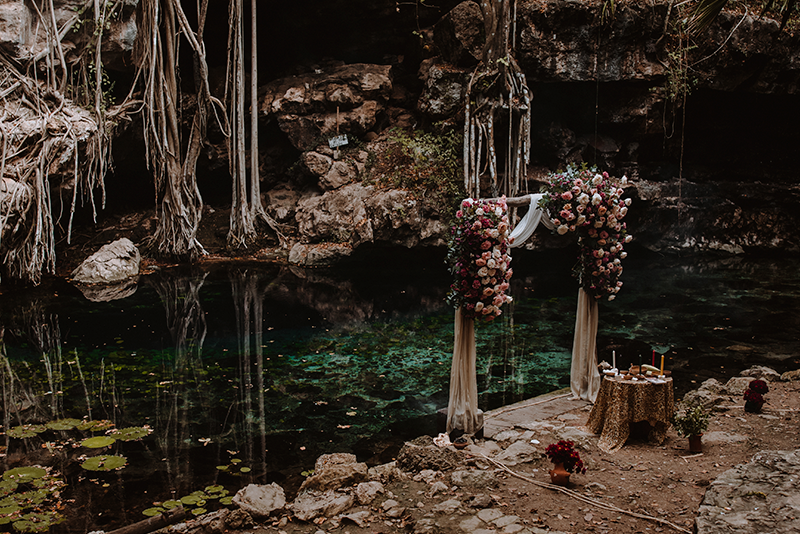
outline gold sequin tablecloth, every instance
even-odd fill
[[[636,381],[616,379],[606,376],[602,380],[600,389],[586,426],[592,433],[601,434],[598,445],[604,452],[613,452],[619,450],[625,443],[630,435],[631,423],[648,422],[651,427],[648,437],[650,442],[660,445],[664,441],[674,409],[673,380],[668,377],[663,384],[655,384],[645,380]]]

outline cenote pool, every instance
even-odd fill
[[[65,522],[53,528],[59,532],[106,531],[144,519],[143,510],[204,491],[189,507],[213,509],[225,489],[232,493],[247,483],[279,482],[292,494],[320,454],[349,450],[371,465],[390,461],[405,439],[439,431],[436,411],[446,406],[453,335],[453,311],[443,300],[450,282],[441,251],[372,251],[332,269],[297,269],[284,266],[225,264],[212,267],[169,269],[141,278],[130,296],[108,302],[93,302],[64,281],[26,290],[7,288],[0,297],[3,369],[3,429],[67,418],[108,421],[93,429],[45,430],[25,438],[2,435],[3,471],[32,463],[52,468],[67,484],[59,493]],[[625,262],[624,289],[614,303],[601,303],[598,343],[601,360],[616,351],[619,366],[638,363],[639,355],[663,354],[675,377],[678,396],[708,377],[726,378],[753,364],[767,364],[781,371],[800,367],[800,276],[794,258],[670,258],[636,250]],[[570,274],[574,249],[547,253],[515,252],[512,294],[515,300],[501,320],[478,328],[478,378],[482,409],[491,409],[567,386],[577,288]],[[146,427],[149,435],[94,450],[81,445],[83,439],[130,427]],[[125,457],[127,464],[122,470],[88,471],[80,464],[96,454]],[[12,511],[0,500],[0,516],[24,513]]]

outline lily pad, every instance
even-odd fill
[[[51,430],[63,431],[70,430],[76,428],[80,423],[81,425],[81,420],[72,418],[66,418],[53,421],[47,423],[46,427]]]
[[[49,512],[45,512],[29,513],[21,516],[20,520],[12,522],[12,525],[16,531],[23,533],[40,532],[45,532],[49,530],[51,526],[63,522],[65,519],[56,512],[53,511]]]
[[[110,436],[94,436],[96,437],[85,438],[81,443],[82,446],[89,448],[101,448],[109,446],[114,443],[116,439]]]
[[[44,477],[48,472],[43,468],[38,466],[28,466],[26,467],[20,467],[9,470],[3,473],[3,479],[9,481],[20,483],[28,483],[36,479]]]
[[[206,513],[208,511],[204,508],[200,507],[201,508],[195,508],[191,510],[191,513],[196,516]]]
[[[0,483],[0,496],[4,496],[14,492],[18,486],[17,482],[10,480],[2,480]]]
[[[195,505],[201,501],[204,500],[199,497],[194,495],[189,495],[185,496],[180,499],[181,503],[188,506]]]
[[[177,507],[182,505],[183,504],[179,501],[175,500],[169,500],[162,503],[162,507],[167,510],[169,510]]]
[[[221,493],[225,490],[224,486],[220,485],[210,485],[205,488],[205,492],[208,494]]]
[[[33,424],[26,424],[10,428],[7,432],[7,435],[14,438],[20,438],[20,439],[33,437],[47,430],[47,427],[43,425]]]
[[[251,470],[251,468],[247,467],[243,467],[241,468],[240,469],[240,473],[249,473]]]
[[[139,439],[149,435],[150,432],[146,428],[142,427],[130,427],[118,430],[111,435],[118,439],[125,441],[129,441]]]
[[[228,466],[226,465],[220,465],[215,467],[217,468],[215,469],[222,471],[226,471],[228,470]]]
[[[110,429],[114,427],[114,423],[108,420],[85,420],[75,427],[79,430],[104,431]]]
[[[9,515],[20,510],[21,509],[19,505],[15,503],[10,505],[0,508],[0,517],[4,517]]]
[[[227,496],[220,499],[220,504],[225,505],[227,506],[232,504],[233,500],[232,502],[233,497],[231,496]]]
[[[153,517],[158,515],[164,512],[165,510],[164,508],[160,507],[152,507],[147,509],[146,509],[142,512],[145,516],[149,517]]]
[[[109,471],[117,469],[120,469],[126,465],[127,461],[126,457],[119,455],[98,455],[85,460],[81,465],[84,469],[92,471]]]

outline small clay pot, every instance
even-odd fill
[[[689,451],[692,453],[698,453],[702,452],[702,434],[698,435],[688,436],[689,446]]]
[[[458,437],[460,438],[456,438],[453,442],[453,446],[457,449],[462,449],[466,448],[469,444],[469,440],[463,437]]]
[[[551,482],[556,485],[563,486],[568,485],[569,481],[570,473],[564,468],[563,463],[555,464],[554,469],[550,470],[549,473],[551,478]]]

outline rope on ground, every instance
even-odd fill
[[[668,526],[680,532],[691,534],[691,531],[681,527],[667,520],[619,508],[585,496],[561,486],[538,481],[511,470],[503,463],[490,458],[482,454],[478,455],[512,475],[520,479],[540,487],[561,492],[583,502],[587,503],[602,509],[660,523]]]
[[[570,393],[563,394],[554,396],[534,402],[523,404],[508,406],[504,408],[496,410],[490,413],[484,415],[484,420],[507,412],[532,406],[545,403],[553,400],[573,395]]]

